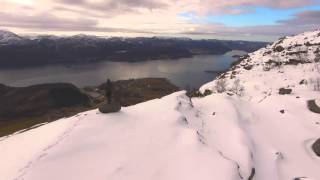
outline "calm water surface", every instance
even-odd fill
[[[235,51],[222,55],[201,55],[190,58],[184,58],[173,60],[165,60],[145,61],[133,63],[125,62],[104,62],[68,65],[51,65],[40,67],[18,69],[0,70],[0,83],[13,86],[24,86],[42,83],[65,82],[72,83],[80,87],[100,84],[108,78],[114,80],[118,80],[134,78],[155,77],[162,77],[167,78],[174,84],[181,88],[192,87],[199,87],[205,83],[213,80],[217,75],[217,73],[209,73],[204,71],[222,71],[228,69],[231,63],[237,59],[232,57],[232,55],[237,54],[243,54],[244,52]]]

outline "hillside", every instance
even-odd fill
[[[200,91],[207,96],[189,98],[184,91],[174,93],[162,98],[123,108],[119,113],[103,114],[96,110],[81,113],[73,117],[59,120],[22,133],[18,133],[0,139],[0,179],[33,180],[67,180],[71,179],[84,180],[90,179],[95,180],[105,179],[112,180],[128,179],[151,180],[199,179],[239,180],[320,180],[320,172],[319,142],[315,143],[320,137],[320,115],[317,111],[320,107],[320,67],[319,56],[320,30],[283,38],[273,44],[252,53],[244,57],[228,71],[215,80],[201,87]]]
[[[161,38],[157,37],[149,38],[105,38],[93,36],[82,35],[78,35],[66,37],[50,36],[22,37],[11,32],[0,30],[0,68],[16,68],[21,67],[54,64],[79,63],[97,61],[122,61],[131,62],[161,59],[173,59],[185,57],[189,57],[200,54],[223,54],[232,50],[242,50],[247,52],[251,52],[264,46],[268,43],[260,42],[232,41],[212,40],[195,40],[183,38]]]
[[[105,83],[97,86],[86,87],[82,89],[68,83],[53,83],[49,84],[40,84],[24,87],[12,87],[0,84],[0,137],[22,130],[27,129],[37,124],[50,122],[65,117],[69,117],[81,112],[97,108],[102,103],[106,101],[105,92]],[[161,78],[143,78],[139,79],[136,79],[113,81],[113,98],[118,99],[121,106],[128,106],[137,104],[149,100],[163,97],[179,90],[177,87],[170,83],[167,79]]]

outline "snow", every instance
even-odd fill
[[[3,30],[0,29],[0,45],[5,45],[18,44],[24,42],[25,39],[11,32]]]
[[[217,179],[234,179],[239,176],[235,172],[236,166],[231,162],[226,160],[215,150],[202,146],[198,139],[196,130],[182,126],[178,120],[181,115],[175,108],[177,107],[177,96],[181,96],[182,92],[164,98],[160,100],[151,101],[131,107],[125,108],[119,113],[107,115],[100,114],[96,110],[88,112],[77,117],[61,120],[70,123],[69,126],[74,127],[76,122],[78,124],[71,131],[67,128],[69,135],[63,139],[58,143],[48,143],[49,149],[45,148],[34,155],[31,165],[18,171],[17,176],[11,176],[7,175],[5,179],[74,179],[114,179],[193,179],[197,178],[206,179],[210,179],[214,177]],[[6,149],[21,149],[23,145],[18,143],[13,139],[9,138],[4,140],[5,144],[1,144],[2,147],[6,145]],[[32,142],[34,137],[24,133],[18,135],[28,142]],[[20,158],[9,160],[18,164],[26,164]],[[2,170],[6,171],[13,168],[3,164]],[[229,171],[222,171],[218,169],[221,168],[235,173],[227,173]],[[181,172],[193,172],[197,172],[193,174],[186,174]],[[41,136],[44,132],[39,132],[34,134]],[[16,147],[10,147],[10,142],[14,143]],[[44,137],[50,142],[52,137]],[[1,154],[7,156],[10,154],[5,152]],[[35,130],[46,128],[46,125]]]
[[[145,180],[210,179],[237,180],[253,178],[259,180],[288,180],[299,178],[309,180],[320,180],[320,159],[311,149],[312,143],[320,137],[320,115],[312,112],[307,107],[306,101],[314,99],[319,104],[319,91],[314,91],[315,78],[320,77],[320,73],[315,67],[320,63],[313,61],[318,45],[306,46],[305,42],[320,42],[319,31],[314,31],[287,38],[274,44],[250,54],[247,58],[224,75],[219,78],[227,82],[227,92],[221,93],[216,92],[217,79],[199,88],[203,93],[207,88],[214,93],[202,98],[187,98],[184,91],[178,92],[162,98],[123,108],[120,112],[111,114],[102,114],[96,110],[81,113],[76,116],[55,121],[25,132],[20,133],[1,139],[0,144],[0,180],[68,180],[72,179],[83,180],[91,179],[95,180],[106,179],[110,180],[133,179]],[[300,59],[301,65],[284,64],[296,57],[286,53],[298,51],[301,47],[308,49],[304,59]],[[282,95],[278,92],[280,88],[292,88],[292,94]],[[243,88],[243,93],[236,92],[234,86],[236,79]],[[281,66],[270,65],[266,64],[270,59],[279,62]],[[285,48],[279,53],[273,49],[280,45]],[[252,69],[248,70],[243,67],[249,64],[253,65]],[[301,46],[291,47],[300,42]],[[299,83],[304,79],[307,83]]]
[[[60,120],[40,127],[35,129],[1,139],[0,144],[1,159],[0,166],[1,171],[0,174],[0,180],[7,180],[11,179],[25,169],[32,165],[37,158],[39,158],[45,154],[46,150],[49,150],[51,146],[59,142],[59,139],[61,139],[75,123],[71,120],[68,121],[64,120]]]

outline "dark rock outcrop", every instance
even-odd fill
[[[300,85],[307,84],[307,80],[306,79],[302,79],[299,83]]]
[[[274,50],[278,52],[283,52],[281,51],[285,50],[282,46],[278,45],[280,46],[276,46]]]
[[[306,177],[296,177],[292,180],[302,180],[308,178]]]
[[[256,172],[255,168],[252,168],[250,175],[248,178],[248,180],[253,180],[254,177]]]
[[[303,64],[312,63],[306,60],[300,61],[302,60],[292,59],[288,59],[290,60],[284,63],[286,65],[294,65]]]
[[[320,157],[320,137],[312,146],[312,150],[314,151],[316,155]]]
[[[253,65],[246,65],[245,64],[244,69],[249,70],[251,70],[253,67]]]
[[[320,114],[320,107],[317,105],[315,100],[311,100],[307,101],[307,106],[309,110],[315,113],[316,113]]]
[[[279,94],[282,95],[291,94],[292,93],[292,89],[286,88],[280,88],[279,90]]]
[[[98,110],[102,113],[110,113],[119,112],[121,109],[121,105],[119,103],[115,102],[110,103],[110,104],[106,102],[102,104],[101,104],[98,109],[100,109]]]

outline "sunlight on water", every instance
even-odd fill
[[[97,85],[103,82],[108,78],[114,80],[118,80],[134,78],[153,77],[161,77],[168,78],[171,82],[180,87],[184,88],[188,86],[193,87],[198,87],[205,83],[214,79],[218,75],[215,73],[209,73],[205,71],[222,71],[228,69],[230,65],[237,58],[232,58],[233,53],[229,53],[225,55],[205,55],[195,56],[191,58],[183,58],[175,60],[165,60],[145,61],[132,63],[124,62],[106,62],[65,65],[49,65],[49,66],[20,69],[0,70],[0,83],[13,86],[24,86],[42,83],[65,82],[72,83],[80,87],[91,85]]]

